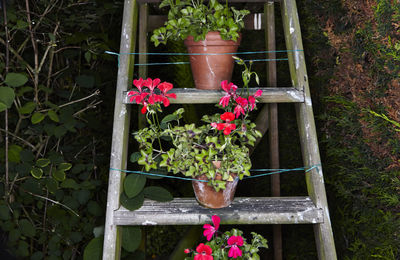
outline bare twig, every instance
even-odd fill
[[[4,132],[6,134],[6,138],[8,138],[7,135],[11,135],[12,136],[18,140],[29,146],[34,150],[38,149],[32,144],[26,140],[8,131],[7,124],[6,125],[6,129],[4,129],[0,128],[0,131]],[[7,152],[6,155],[7,157]],[[7,162],[7,159],[6,160]]]
[[[43,55],[38,68],[37,71],[38,75],[41,70],[44,63],[50,50],[51,49],[55,47],[55,42],[54,44],[51,40]],[[59,26],[59,21],[56,25],[55,30],[54,28],[53,35],[55,35],[56,34]],[[50,70],[49,73],[50,74],[51,74]]]
[[[80,102],[90,98],[94,96],[96,96],[100,94],[100,90],[96,89],[98,90],[96,90],[91,94],[83,98],[72,101],[61,105],[58,107],[60,108]],[[39,112],[45,112],[50,110],[52,109],[45,109],[38,111]]]
[[[34,35],[32,27],[32,22],[30,14],[29,0],[25,0],[26,9],[28,26],[34,54],[34,64],[35,64],[33,73],[34,79],[34,90],[35,94],[34,95],[34,99],[36,103],[39,103],[38,92],[39,92],[38,88],[39,82],[39,56],[37,43],[35,38]]]
[[[87,110],[92,108],[96,108],[97,105],[103,102],[101,100],[99,101],[93,100],[95,101],[91,102],[88,106],[73,114],[74,117],[78,116],[78,115]]]

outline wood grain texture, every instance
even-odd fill
[[[218,103],[220,99],[224,94],[226,92],[215,90],[208,90],[186,89],[173,89],[168,93],[176,93],[178,98],[170,100],[172,104],[197,104]],[[256,99],[261,103],[289,103],[304,102],[304,97],[302,92],[290,87],[291,88],[258,88],[250,89],[250,94],[254,94],[257,89],[263,89],[263,95]],[[128,90],[123,93],[124,97],[123,100],[124,104],[135,104],[129,101]],[[240,89],[236,92],[240,93]]]
[[[228,207],[221,209],[211,209],[205,208],[199,205],[194,198],[176,198],[171,202],[165,203],[148,200],[145,200],[144,205],[139,209],[135,211],[130,211],[122,207],[114,212],[114,223],[118,225],[199,225],[211,222],[211,216],[215,214],[219,216],[222,224],[302,224],[319,223],[323,222],[323,213],[321,209],[317,209],[309,197],[258,197],[256,198],[235,198],[232,204]]]

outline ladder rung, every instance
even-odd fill
[[[221,209],[211,209],[205,208],[199,205],[194,198],[176,198],[172,201],[166,203],[149,200],[145,200],[144,204],[140,209],[133,211],[128,210],[122,207],[114,212],[114,225],[198,225],[206,223],[210,223],[211,216],[215,214],[219,216],[223,224],[314,224],[323,222],[323,211],[315,206],[309,197],[254,197],[252,198],[235,198],[232,204],[228,207]]]
[[[224,94],[225,92],[218,90],[199,90],[191,88],[185,89],[177,89],[171,90],[171,93],[177,93],[177,99],[170,99],[171,103],[178,104],[199,104],[214,103],[218,103],[220,99]],[[304,102],[304,93],[292,87],[285,88],[281,87],[277,88],[250,88],[250,94],[254,94],[257,89],[262,89],[263,91],[262,96],[258,97],[257,100],[262,103],[300,103]],[[131,104],[127,95],[128,91],[123,93],[124,97],[124,104]],[[236,91],[240,94],[240,88]]]

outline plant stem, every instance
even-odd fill
[[[9,193],[9,172],[8,153],[8,146],[9,142],[8,131],[8,109],[6,109],[5,112],[5,190],[6,198],[8,197]],[[9,68],[9,37],[8,32],[7,17],[7,13],[6,4],[7,6],[6,0],[2,0],[4,23],[6,44],[6,50],[5,57],[6,55],[5,66],[5,71],[7,75]]]

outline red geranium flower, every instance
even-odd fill
[[[226,112],[220,116],[221,120],[223,120],[227,122],[225,123],[214,123],[216,122],[211,123],[211,125],[212,127],[217,129],[217,130],[221,131],[223,130],[224,135],[229,135],[231,132],[232,131],[236,129],[236,125],[232,123],[229,123],[235,119],[235,115],[233,113],[229,112]]]
[[[194,256],[194,260],[213,260],[212,251],[211,247],[202,243],[197,246],[196,251],[197,253],[199,253]]]
[[[206,237],[207,241],[210,241],[215,232],[218,230],[220,222],[220,218],[216,215],[213,215],[212,217],[212,221],[214,226],[213,226],[209,224],[204,224],[203,227],[205,229],[203,233],[204,236]]]
[[[231,236],[228,240],[227,242],[231,247],[228,253],[228,257],[231,257],[236,258],[240,256],[242,256],[242,252],[239,246],[243,246],[243,244],[244,242],[242,237],[240,236]]]

